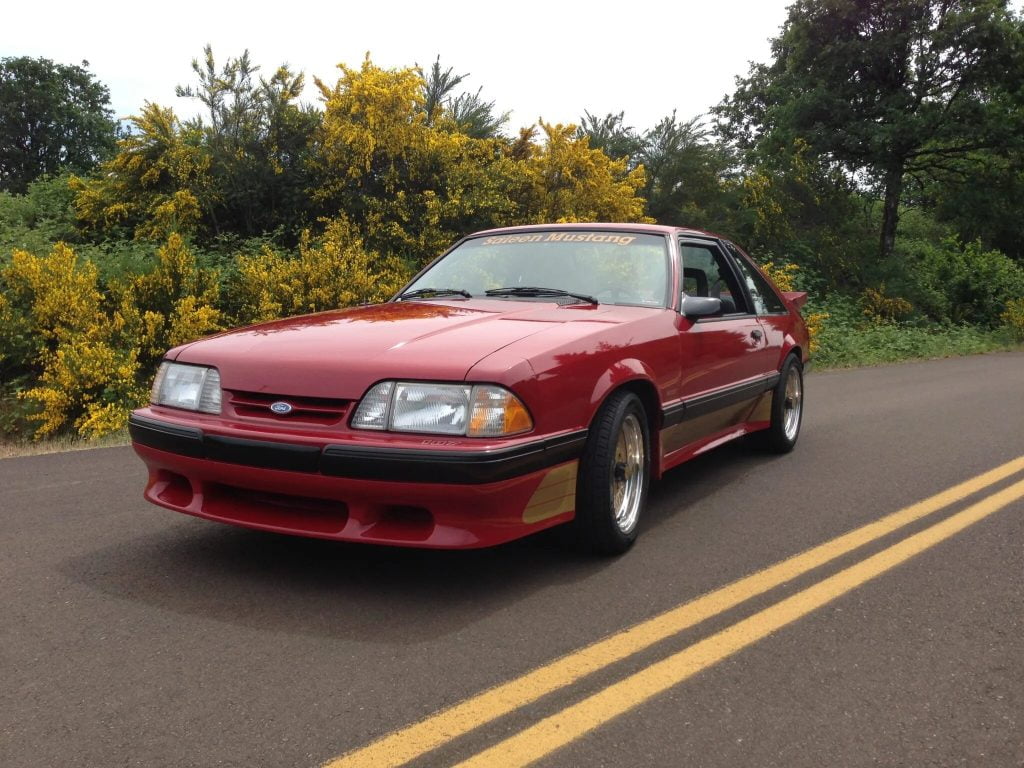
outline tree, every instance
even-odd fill
[[[735,184],[726,183],[732,159],[723,144],[712,141],[699,116],[687,121],[678,120],[674,112],[643,134],[639,156],[646,173],[647,181],[643,194],[648,201],[648,211],[658,222],[721,230],[726,226],[728,201],[735,196]]]
[[[192,68],[197,78],[196,86],[177,86],[175,95],[199,100],[206,108],[207,116],[194,119],[186,126],[202,133],[204,146],[210,157],[212,178],[217,204],[209,213],[208,227],[214,235],[227,232],[249,237],[271,231],[279,227],[290,229],[296,238],[306,215],[306,191],[310,181],[308,174],[309,143],[321,117],[317,110],[298,103],[305,84],[303,73],[293,73],[286,64],[280,66],[268,80],[259,75],[259,67],[251,62],[248,51],[229,59],[218,70],[211,46],[206,45],[203,60],[193,60]]]
[[[471,137],[480,139],[501,137],[504,125],[508,122],[509,112],[497,113],[494,101],[484,101],[481,87],[475,93],[465,92],[455,96],[455,89],[468,77],[470,73],[456,74],[452,67],[442,70],[439,56],[426,74],[420,73],[423,80],[423,99],[422,108],[428,125],[447,123],[458,131]]]
[[[1024,151],[1015,151],[1007,155],[996,155],[990,152],[977,152],[930,179],[917,190],[923,203],[933,207],[936,218],[953,226],[965,243],[980,239],[986,246],[996,248],[1024,265],[1024,223],[1020,215],[1021,202],[1024,198]]]
[[[591,148],[601,151],[609,157],[624,161],[631,171],[642,167],[646,181],[638,194],[647,201],[647,213],[659,223],[707,228],[736,236],[733,208],[738,204],[737,182],[731,178],[733,158],[724,143],[714,140],[699,116],[687,121],[679,120],[674,112],[646,131],[639,132],[625,122],[624,113],[610,113],[600,118],[586,111],[576,132],[577,139],[586,138]]]
[[[420,73],[423,80],[422,88],[423,96],[422,108],[428,124],[433,122],[442,112],[445,106],[454,96],[454,90],[468,77],[468,73],[456,74],[453,67],[442,70],[439,55],[426,74]]]
[[[858,193],[851,181],[840,169],[821,161],[800,138],[792,145],[769,155],[756,154],[744,169],[735,191],[738,195],[735,208],[738,215],[731,220],[732,232],[747,249],[761,260],[794,263],[824,279],[827,287],[850,289],[862,287],[871,270],[865,269],[874,251],[871,242],[875,220],[867,212],[874,207]]]
[[[1007,10],[1007,0],[796,0],[779,35],[772,43],[773,63],[753,65],[748,76],[738,81],[738,90],[717,109],[722,132],[741,147],[769,153],[793,146],[796,139],[806,142],[813,152],[879,190],[883,202],[879,249],[882,259],[891,255],[896,235],[900,204],[908,174],[922,180],[981,150],[1000,152],[1021,139],[1019,109],[1012,96],[1021,79],[1021,22]]]
[[[46,58],[10,57],[0,60],[0,190],[23,193],[31,181],[44,174],[55,174],[64,169],[86,172],[113,152],[116,136],[108,89],[87,71],[88,61],[81,66],[57,64]]]
[[[137,239],[164,239],[173,231],[208,240],[222,236],[245,238],[279,232],[292,245],[312,215],[308,196],[311,140],[321,118],[319,111],[296,103],[303,88],[303,76],[281,65],[269,80],[260,77],[247,52],[218,68],[208,45],[203,59],[191,62],[199,83],[176,89],[177,96],[198,99],[207,109],[206,115],[182,122],[171,110],[147,102],[139,115],[130,118],[134,128],[118,142],[118,152],[92,179],[72,179],[77,213],[87,229],[108,233],[120,226],[129,227]]]
[[[599,149],[612,159],[626,159],[630,168],[635,168],[639,162],[639,158],[644,142],[634,128],[625,124],[624,112],[610,113],[601,118],[585,111],[576,132],[576,138],[588,138],[590,148]]]
[[[466,92],[459,95],[449,103],[448,114],[459,131],[473,138],[481,139],[498,137],[502,135],[502,129],[509,119],[509,112],[495,113],[496,101],[485,101],[482,96],[482,87],[475,92]]]

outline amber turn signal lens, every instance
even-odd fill
[[[505,434],[514,434],[527,431],[533,428],[532,420],[524,405],[515,397],[511,396],[510,401],[505,411],[504,420],[504,430]]]
[[[473,398],[471,414],[467,435],[475,437],[504,436],[526,432],[533,428],[532,420],[524,405],[515,395],[501,387],[492,385],[476,385],[473,390]]]

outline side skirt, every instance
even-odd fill
[[[687,460],[738,437],[768,427],[771,417],[772,391],[778,379],[777,373],[763,379],[683,402],[665,410],[663,422],[666,426],[660,431],[661,457],[661,472],[665,471]]]

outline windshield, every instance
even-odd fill
[[[601,303],[665,307],[668,295],[669,268],[667,242],[663,236],[625,232],[568,230],[493,235],[468,239],[436,263],[407,288],[405,293],[427,289],[455,289],[467,291],[474,296],[484,296],[488,290],[522,287],[556,289],[597,299]],[[549,297],[513,292],[499,297],[517,300],[553,300]]]

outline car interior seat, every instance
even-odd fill
[[[684,282],[687,279],[692,279],[695,284],[694,290],[690,295],[702,297],[709,297],[708,286],[708,280],[707,275],[703,269],[689,267],[683,269]]]

